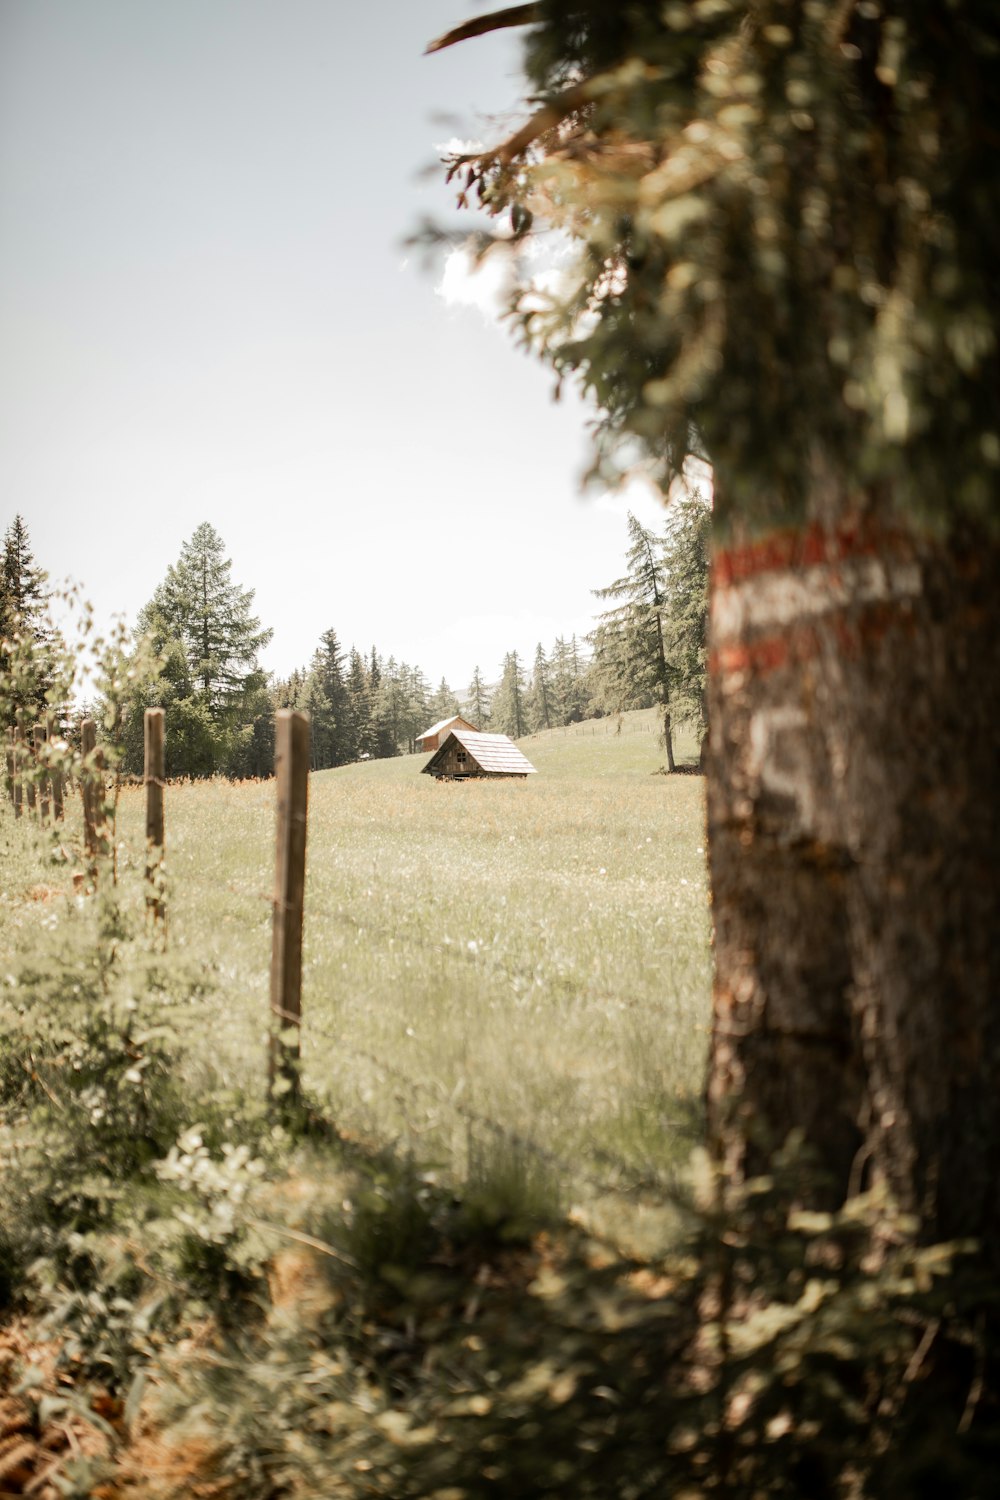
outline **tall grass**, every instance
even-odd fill
[[[709,979],[709,934],[701,778],[656,776],[661,754],[643,715],[627,716],[620,735],[611,723],[536,736],[523,743],[540,774],[522,782],[438,783],[419,774],[424,757],[408,757],[319,773],[311,777],[305,933],[303,1061],[305,1085],[345,1131],[379,1143],[399,1143],[423,1160],[465,1175],[491,1145],[509,1154],[512,1141],[530,1141],[572,1166],[563,1190],[571,1201],[600,1199],[599,1185],[661,1175],[689,1149],[704,1065]],[[221,1087],[263,1089],[274,841],[274,785],[213,782],[171,787],[167,795],[167,868],[171,942],[203,967],[209,990],[183,1020],[194,1071],[207,1058]],[[118,823],[124,861],[142,859],[142,793],[123,792]]]

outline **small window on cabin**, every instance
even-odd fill
[[[457,753],[457,759],[459,763],[465,763],[467,759],[466,751],[460,749]]]

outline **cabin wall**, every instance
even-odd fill
[[[476,776],[481,774],[480,769],[470,753],[465,750],[456,742],[447,751],[443,758],[435,768],[435,774],[453,775]]]

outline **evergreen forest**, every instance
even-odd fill
[[[254,590],[234,580],[223,537],[207,522],[198,525],[140,613],[121,651],[125,690],[96,703],[56,705],[68,728],[92,710],[111,723],[121,750],[120,770],[128,777],[143,772],[143,712],[154,705],[168,710],[167,775],[173,778],[259,778],[271,775],[274,759],[274,713],[281,708],[304,710],[310,714],[312,765],[317,770],[415,752],[418,738],[431,724],[461,712],[481,730],[517,738],[591,719],[659,705],[668,766],[674,766],[673,735],[678,725],[703,733],[708,504],[692,493],[666,507],[660,530],[647,529],[629,512],[623,576],[593,592],[599,607],[591,632],[538,643],[530,661],[511,649],[491,676],[475,666],[468,684],[456,690],[442,676],[434,686],[423,666],[373,645],[361,648],[332,625],[322,633],[310,660],[286,676],[273,676],[261,667],[260,654],[276,633],[254,614]],[[46,572],[34,561],[26,521],[17,514],[3,538],[3,639],[26,632],[36,643],[35,662],[43,660],[54,628],[48,619]],[[40,678],[32,690],[42,706],[46,687]]]

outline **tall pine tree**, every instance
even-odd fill
[[[527,717],[531,732],[552,728],[554,721],[554,705],[549,663],[542,645],[539,641],[536,647],[530,686],[527,695]]]
[[[516,651],[507,654],[504,659],[501,679],[496,689],[491,706],[491,727],[494,732],[505,734],[514,739],[522,738],[526,731],[525,699],[526,689],[521,663]]]
[[[265,675],[257,655],[272,637],[252,611],[254,592],[234,583],[222,539],[210,524],[204,522],[182,546],[181,554],[138,617],[138,627],[164,656],[164,666],[159,683],[136,697],[129,709],[129,718],[138,719],[147,700],[153,697],[170,710],[171,732],[166,743],[169,774],[266,774],[269,769],[260,719],[270,714]],[[134,770],[141,740],[137,731],[127,735],[127,767]]]
[[[474,673],[466,693],[465,712],[477,729],[483,732],[490,721],[490,698],[489,691],[477,663],[474,669]]]
[[[5,695],[8,713],[33,715],[45,710],[47,693],[52,681],[51,643],[45,620],[45,607],[49,596],[46,587],[47,575],[35,562],[26,525],[22,516],[17,514],[4,535],[0,589],[0,672],[7,678]],[[17,668],[12,677],[10,672],[16,657]],[[15,648],[15,638],[22,644]]]
[[[594,591],[597,598],[614,601],[611,609],[601,615],[592,641],[595,647],[595,675],[611,708],[616,712],[654,700],[662,709],[662,730],[668,770],[675,771],[671,694],[675,673],[668,656],[665,625],[666,585],[660,540],[628,512],[629,547],[626,556],[627,572],[607,587]]]

